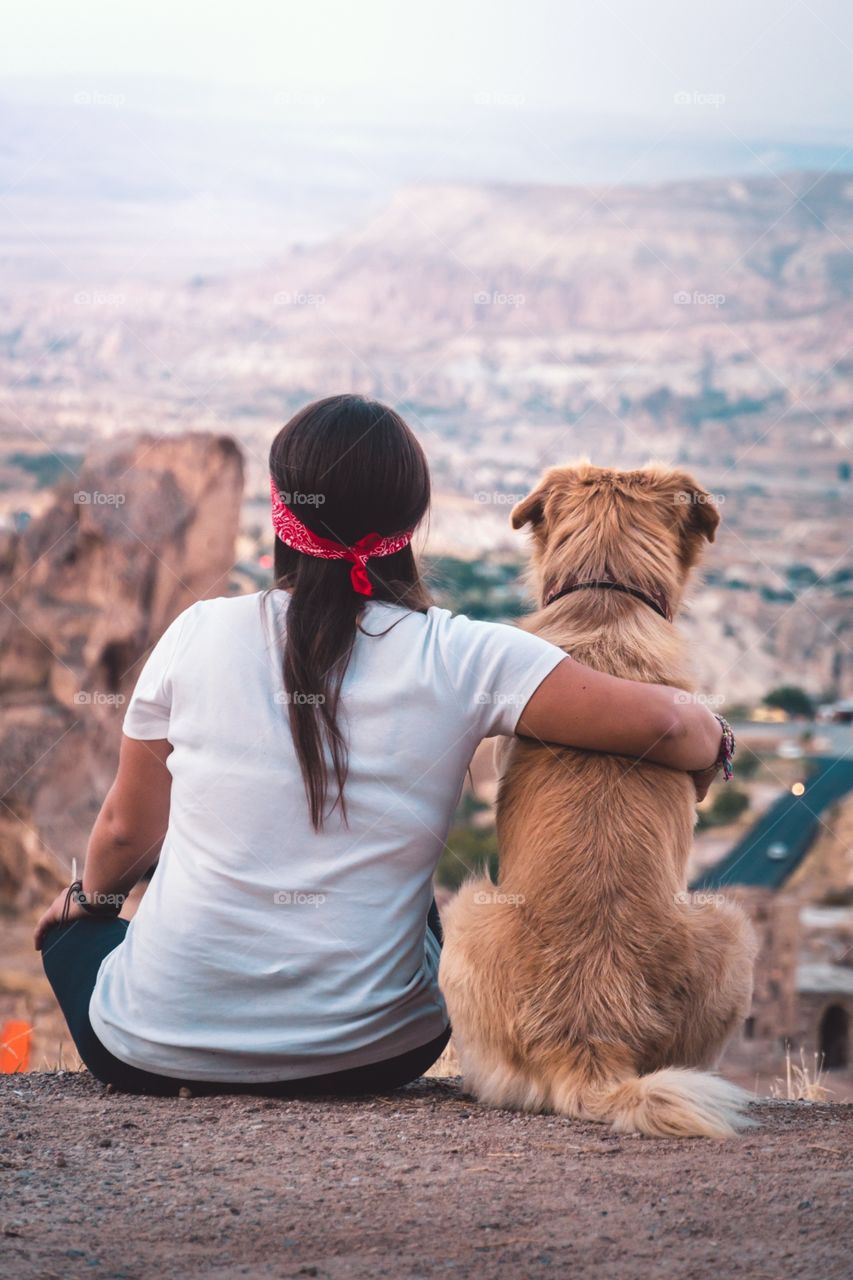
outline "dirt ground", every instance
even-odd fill
[[[457,1080],[423,1080],[394,1095],[356,1100],[269,1100],[250,1096],[150,1099],[108,1093],[86,1074],[56,1072],[0,1079],[0,1274],[22,1280],[89,1276],[129,1280],[216,1277],[470,1277],[593,1277],[610,1280],[662,1277],[832,1280],[850,1274],[849,1207],[853,1106],[771,1102],[752,1107],[759,1126],[733,1141],[621,1139],[602,1127],[556,1118],[485,1110],[463,1095]]]

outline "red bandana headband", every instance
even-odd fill
[[[368,557],[392,555],[410,543],[413,529],[387,537],[382,537],[375,532],[367,534],[351,546],[321,536],[308,528],[282,500],[272,476],[270,482],[273,527],[277,536],[283,543],[300,552],[317,558],[330,559],[344,559],[352,562],[351,581],[354,591],[366,596],[373,595],[373,587],[365,570]]]

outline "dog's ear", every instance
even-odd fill
[[[667,469],[655,476],[663,498],[669,510],[669,519],[678,536],[679,556],[684,570],[689,571],[696,565],[701,556],[703,541],[714,542],[720,518],[715,498],[687,472]]]
[[[534,529],[541,524],[544,516],[544,503],[551,490],[551,474],[547,471],[532,492],[514,507],[511,513],[511,522],[513,529],[518,530],[528,524],[532,525]]]
[[[710,543],[714,542],[721,517],[716,504],[717,500],[687,473],[679,472],[673,476],[676,486],[675,500],[679,505],[687,533],[695,537],[703,538]]]
[[[648,487],[659,499],[665,510],[668,525],[679,531],[685,544],[691,544],[695,554],[690,558],[697,559],[701,540],[713,542],[720,522],[720,515],[716,504],[722,499],[712,495],[698,483],[690,473],[662,464],[653,463],[634,474],[643,487]]]
[[[513,529],[518,530],[528,524],[536,525],[541,522],[544,512],[544,493],[538,487],[514,507],[511,513],[511,522]]]

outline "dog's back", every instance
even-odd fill
[[[499,884],[480,879],[465,885],[446,913],[442,980],[467,1081],[482,1100],[531,1109],[552,1109],[651,1134],[724,1136],[734,1131],[743,1099],[739,1090],[716,1077],[685,1068],[708,1064],[747,1009],[751,991],[751,939],[743,916],[732,906],[704,908],[691,903],[684,876],[693,828],[693,792],[690,778],[656,765],[518,739],[505,752],[498,800]],[[603,608],[590,596],[573,595],[533,616],[525,624],[587,663],[615,674],[664,683],[686,684],[682,643],[676,631],[628,601],[608,599]]]

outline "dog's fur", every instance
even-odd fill
[[[499,883],[480,878],[467,882],[447,909],[440,977],[467,1086],[484,1103],[608,1122],[618,1131],[661,1136],[728,1136],[743,1124],[744,1092],[707,1071],[750,1007],[755,941],[748,920],[736,905],[698,900],[686,892],[686,865],[692,837],[695,797],[689,776],[660,766],[519,739],[506,742],[498,801]],[[533,576],[542,601],[546,582],[608,577],[650,591],[664,591],[675,614],[704,540],[712,541],[720,518],[708,494],[686,473],[658,466],[625,473],[583,464],[548,471],[537,488],[511,513],[514,527],[533,526]],[[690,689],[683,641],[676,628],[638,599],[607,590],[581,590],[540,609],[523,624],[589,666],[624,677]]]

